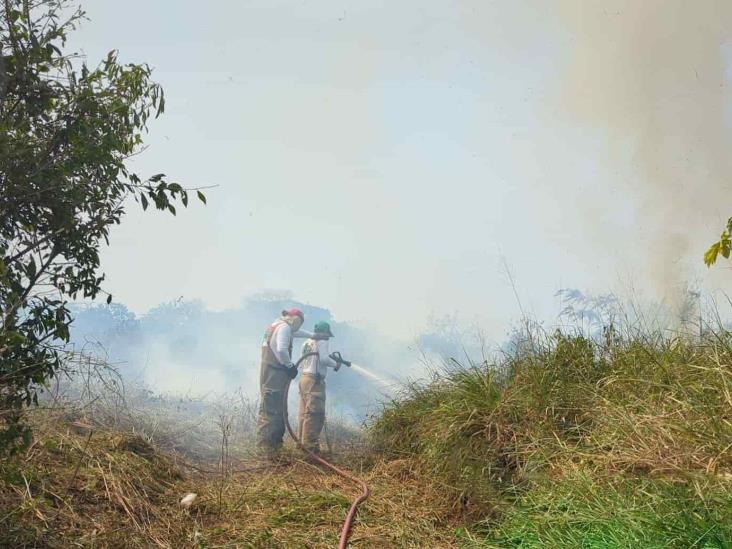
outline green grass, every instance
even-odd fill
[[[498,525],[487,524],[483,533],[487,539],[475,546],[502,548],[509,547],[541,548],[545,547],[590,548],[624,547],[663,548],[671,547],[688,548],[713,548],[724,549],[732,547],[732,512],[729,488],[710,484],[708,479],[697,479],[700,484],[695,487],[693,482],[671,482],[667,480],[625,476],[601,483],[582,476],[542,484],[519,498],[505,513]]]
[[[428,384],[413,385],[388,406],[370,428],[376,451],[394,458],[414,460],[424,476],[435,480],[450,497],[444,512],[458,516],[469,526],[462,536],[468,546],[503,547],[732,547],[732,352],[727,331],[700,338],[637,336],[596,341],[577,335],[531,333],[514,354],[499,361],[462,368],[451,367],[437,373]]]

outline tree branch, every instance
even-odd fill
[[[56,236],[63,232],[65,229],[62,228],[45,236],[34,244],[30,246],[10,257],[5,259],[6,265],[12,262],[16,261],[22,257],[26,254],[33,251],[46,242],[55,236]]]
[[[9,307],[4,316],[2,327],[2,331],[6,331],[10,318],[15,315],[18,309],[27,298],[41,276],[46,271],[53,260],[58,254],[58,252],[52,251],[49,255],[46,261],[29,281],[28,285],[23,292],[17,301]]]

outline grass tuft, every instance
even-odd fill
[[[725,331],[700,337],[618,337],[595,339],[576,334],[533,332],[509,355],[493,363],[443,368],[426,384],[411,384],[369,427],[376,451],[393,459],[412,461],[420,473],[440,484],[449,501],[442,511],[473,525],[462,533],[468,544],[496,547],[732,547],[732,403],[732,351],[730,335]]]

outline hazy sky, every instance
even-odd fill
[[[631,283],[642,291],[662,295],[659,286],[691,277],[714,289],[732,276],[724,265],[708,275],[699,258],[732,210],[728,194],[732,171],[719,151],[732,153],[729,120],[732,17],[726,1],[472,1],[334,2],[89,0],[84,5],[90,19],[70,41],[94,62],[115,47],[124,61],[149,62],[167,94],[166,114],[151,126],[147,150],[134,164],[145,175],[164,172],[187,186],[218,185],[207,192],[208,206],[195,205],[177,216],[139,213],[134,204],[103,257],[110,292],[137,311],[177,297],[200,298],[213,308],[224,308],[263,288],[289,289],[301,300],[330,308],[337,316],[406,337],[417,332],[429,316],[457,312],[466,321],[478,320],[488,334],[499,338],[520,312],[503,264],[510,266],[524,310],[549,318],[559,310],[554,294],[561,286],[604,292]]]

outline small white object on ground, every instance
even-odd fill
[[[195,493],[188,493],[181,499],[180,504],[183,508],[188,508],[194,503],[197,498],[197,494]]]

